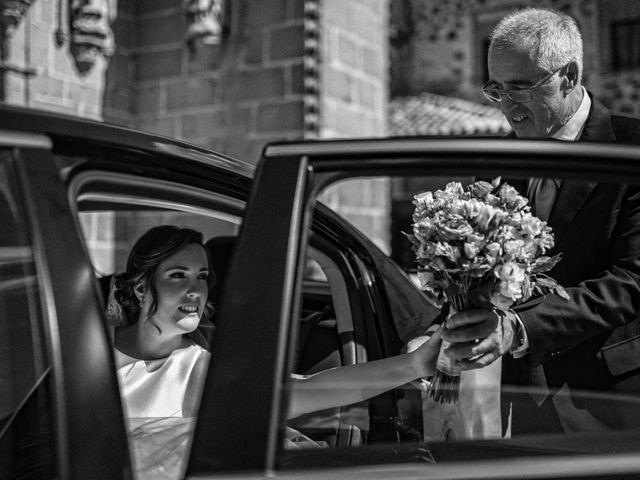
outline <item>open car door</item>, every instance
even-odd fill
[[[302,468],[321,465],[335,477],[370,478],[372,465],[376,465],[378,478],[397,478],[399,472],[433,478],[539,478],[535,472],[545,471],[546,478],[593,478],[610,472],[628,479],[640,473],[640,435],[633,425],[615,432],[599,430],[576,437],[541,433],[522,437],[427,442],[423,440],[406,445],[391,441],[355,447],[319,449],[290,454],[283,450],[288,402],[287,381],[294,370],[306,257],[320,193],[331,184],[355,178],[506,178],[523,185],[530,177],[547,177],[640,185],[640,149],[631,146],[492,139],[391,139],[275,144],[268,146],[259,166],[226,282],[223,306],[219,313],[208,375],[191,452],[187,474],[255,472],[266,475],[286,474],[287,468]],[[404,277],[379,257],[371,260],[383,278],[378,307],[388,310],[397,329],[399,316],[419,316],[421,300],[408,307],[394,287],[403,281],[388,281],[395,276]],[[635,396],[606,397],[606,402],[640,416],[640,404]],[[423,326],[427,327],[436,312],[426,301],[422,305],[429,312]],[[610,436],[612,442],[602,442],[603,436]]]

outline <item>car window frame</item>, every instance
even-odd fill
[[[204,216],[210,216],[213,211],[221,213],[226,212],[231,215],[227,218],[230,222],[240,224],[235,217],[243,217],[246,201],[190,184],[185,191],[183,182],[173,181],[130,173],[108,171],[98,168],[84,170],[76,175],[70,180],[68,193],[70,204],[75,206],[74,213],[78,211],[77,203],[93,200],[98,201],[102,200],[120,204],[137,204],[160,208],[164,207]],[[126,189],[136,188],[135,193]]]
[[[92,269],[87,257],[76,253],[84,251],[83,244],[76,229],[68,201],[66,187],[56,167],[55,157],[45,144],[33,148],[17,147],[12,151],[25,204],[35,252],[34,256],[43,308],[46,348],[53,370],[51,389],[54,403],[54,427],[56,439],[58,473],[62,478],[72,473],[87,477],[109,472],[115,477],[131,470],[121,405],[117,392],[117,380],[111,368],[112,355],[103,321],[103,312],[98,303],[94,284],[85,280],[92,277]],[[104,449],[104,441],[110,442],[110,449]],[[99,428],[102,433],[98,436],[92,433]],[[79,329],[78,318],[84,321]]]
[[[11,408],[0,413],[0,468],[8,475],[16,475],[26,465],[30,465],[33,475],[56,475],[58,469],[56,440],[53,426],[55,422],[54,401],[51,394],[52,368],[46,346],[47,342],[44,325],[44,309],[42,304],[41,283],[38,273],[30,223],[23,200],[23,193],[16,170],[15,157],[10,150],[0,147],[0,169],[5,176],[0,182],[0,200],[7,208],[2,211],[7,215],[2,218],[4,227],[15,233],[19,243],[0,247],[4,251],[0,261],[7,270],[9,278],[0,278],[0,296],[9,298],[17,292],[24,308],[22,315],[17,318],[11,317],[3,319],[4,341],[10,353],[19,352],[21,362],[12,356],[3,359],[2,385],[9,390],[1,391],[3,398],[2,406]]]

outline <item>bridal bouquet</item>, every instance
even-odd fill
[[[526,301],[534,294],[555,293],[568,299],[566,291],[551,278],[542,273],[552,268],[560,259],[560,254],[551,257],[544,254],[555,245],[551,227],[531,214],[527,199],[518,194],[516,189],[497,178],[490,182],[478,181],[464,188],[457,182],[451,182],[442,190],[424,192],[414,197],[413,234],[408,236],[412,242],[418,265],[418,275],[423,292],[434,305],[441,307],[447,303],[458,312],[473,307],[495,308],[499,314],[509,309],[512,305]],[[444,341],[437,362],[437,370],[429,390],[431,397],[442,403],[457,402],[460,371],[446,353],[448,343]]]

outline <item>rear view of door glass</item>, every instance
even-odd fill
[[[37,275],[34,263],[34,253],[25,219],[25,215],[8,160],[0,156],[0,221],[3,227],[0,231],[0,472],[8,478],[54,478],[56,470],[53,439],[51,402],[49,385],[50,377],[50,364],[45,355],[41,326],[42,319]]]

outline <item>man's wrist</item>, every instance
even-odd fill
[[[527,334],[523,322],[515,312],[509,310],[508,314],[512,322],[513,332],[513,341],[510,350],[510,352],[514,358],[520,358],[528,353],[529,345]]]

